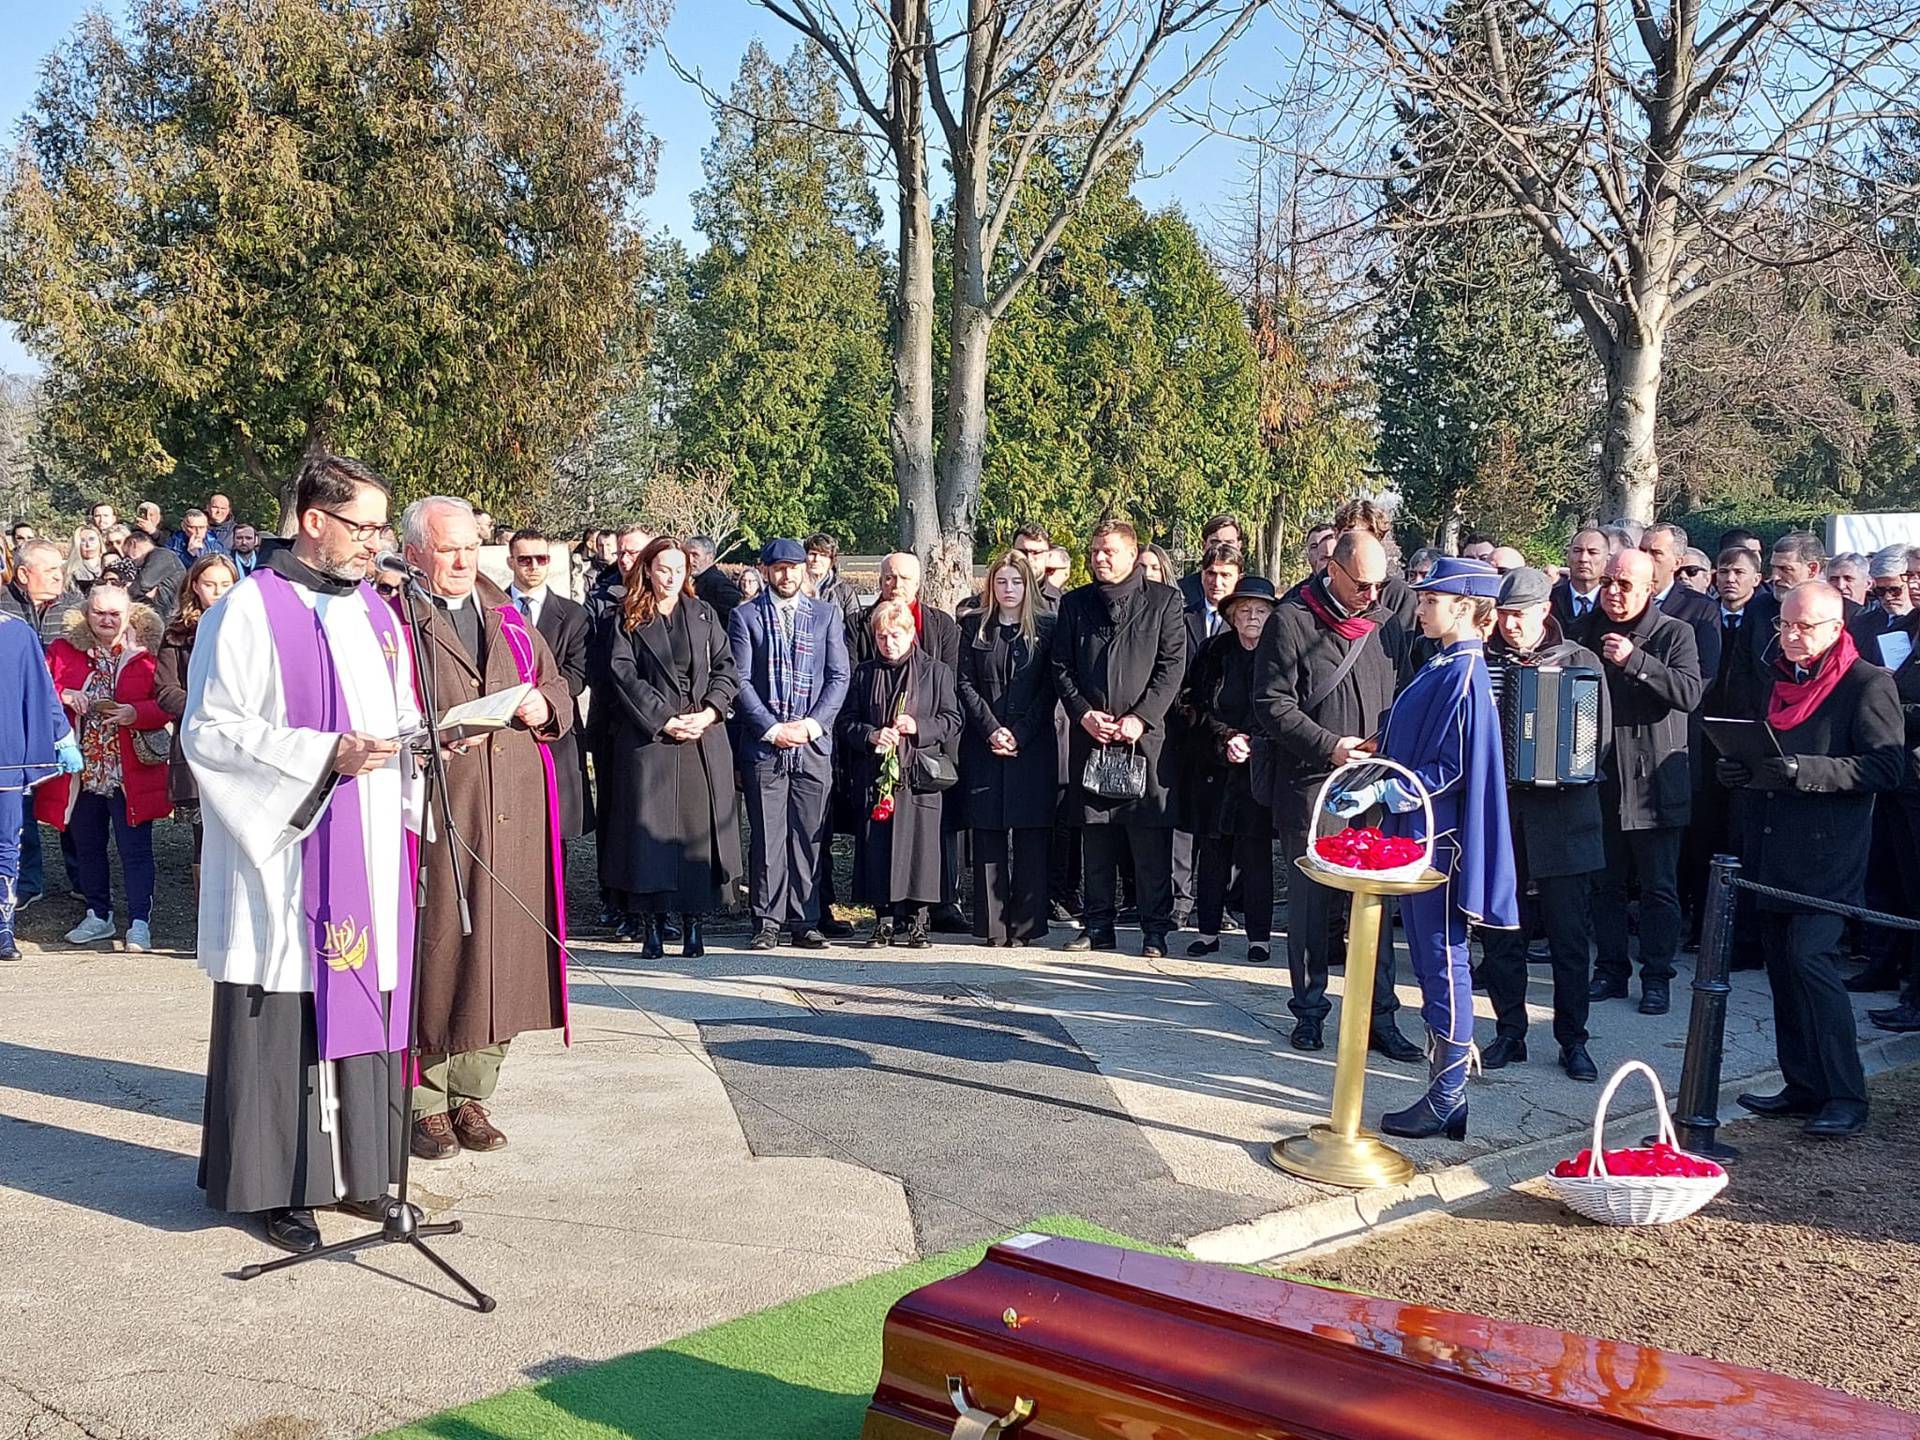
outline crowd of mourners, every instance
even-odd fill
[[[1251,569],[1239,520],[1216,515],[1188,572],[1121,520],[1101,521],[1085,539],[1086,582],[1072,585],[1073,557],[1039,526],[1022,527],[951,614],[926,600],[915,555],[887,555],[871,598],[842,578],[832,535],[771,539],[747,566],[723,565],[710,538],[657,535],[644,525],[592,530],[568,542],[473,515],[475,534],[504,548],[512,583],[479,593],[516,609],[549,650],[573,713],[544,716],[563,836],[595,835],[602,924],[649,956],[704,954],[706,920],[745,895],[753,948],[926,947],[935,933],[970,934],[985,945],[1110,951],[1131,922],[1145,957],[1185,956],[1268,962],[1278,888],[1284,893],[1294,1047],[1323,1049],[1345,906],[1296,867],[1323,822],[1315,807],[1328,774],[1370,754],[1388,708],[1437,650],[1415,621],[1416,586],[1461,557],[1492,573],[1479,623],[1494,688],[1516,666],[1588,667],[1605,677],[1599,781],[1589,786],[1512,786],[1507,805],[1521,925],[1480,931],[1477,977],[1497,1017],[1481,1063],[1495,1069],[1528,1059],[1528,965],[1552,966],[1552,1038],[1567,1075],[1595,1079],[1588,1027],[1594,1006],[1627,1000],[1648,1015],[1668,1011],[1677,955],[1699,944],[1710,857],[1737,854],[1749,876],[1777,888],[1920,917],[1920,646],[1920,547],[1830,557],[1813,534],[1723,533],[1710,557],[1677,524],[1583,526],[1549,567],[1484,534],[1398,559],[1386,509],[1358,499],[1304,537],[1308,577],[1283,593]],[[56,776],[0,811],[0,959],[12,958],[11,919],[45,891],[41,823],[55,831],[86,915],[65,937],[75,945],[152,946],[153,824],[170,815],[198,827],[193,775],[178,742],[199,621],[277,545],[215,494],[170,530],[152,502],[123,524],[108,504],[59,541],[17,524],[7,538],[0,610],[33,626],[69,724]],[[1906,935],[1743,893],[1734,922],[1733,965],[1769,971],[1788,1087],[1749,1108],[1807,1117],[1816,1134],[1852,1134],[1867,1106],[1848,991],[1898,992],[1871,1020],[1887,1030],[1920,1030],[1920,965]],[[1373,1049],[1403,1063],[1424,1053],[1400,1031],[1389,933],[1371,999]],[[1726,759],[1707,733],[1706,716],[1771,722],[1779,754]],[[874,916],[860,933],[836,912],[851,902]],[[122,860],[124,894],[111,894],[110,844]]]

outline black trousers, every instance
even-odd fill
[[[1289,1009],[1297,1019],[1325,1020],[1332,1008],[1327,992],[1330,961],[1337,955],[1344,957],[1345,918],[1349,905],[1348,895],[1313,881],[1293,864],[1294,854],[1287,857],[1288,920],[1287,925],[1288,958],[1291,990]],[[1383,907],[1379,950],[1376,962],[1372,1010],[1375,1021],[1391,1017],[1400,1006],[1394,987],[1396,961],[1391,911]]]
[[[1176,829],[1172,834],[1171,867],[1174,912],[1177,917],[1189,916],[1196,905],[1195,869],[1200,841],[1192,832]]]
[[[1048,878],[1052,832],[1050,828],[1021,828],[1009,830],[972,830],[973,934],[980,939],[1033,941],[1045,937],[1049,929]]]
[[[1639,879],[1640,972],[1642,980],[1672,980],[1682,921],[1675,887],[1684,826],[1623,832],[1610,816],[1605,828],[1606,867],[1593,881],[1594,914],[1603,918],[1597,926],[1595,975],[1626,980],[1632,975],[1627,922],[1630,877]]]
[[[1767,972],[1773,995],[1777,1051],[1788,1095],[1814,1103],[1844,1102],[1866,1111],[1868,1099],[1851,1002],[1838,970],[1838,951],[1843,922],[1840,917],[1816,913],[1785,913],[1762,910],[1759,919]]]
[[[1230,877],[1237,868],[1243,889],[1247,938],[1251,944],[1270,941],[1273,904],[1273,841],[1269,835],[1205,836],[1196,839],[1197,928],[1202,935],[1218,936],[1229,891]]]
[[[1053,829],[1050,850],[1049,899],[1058,901],[1072,913],[1079,913],[1083,906],[1081,829],[1065,823],[1056,823]]]
[[[1097,937],[1113,932],[1118,906],[1118,869],[1123,850],[1133,861],[1136,895],[1143,935],[1167,936],[1172,930],[1172,830],[1168,827],[1108,823],[1081,826],[1085,873],[1085,928]]]
[[[1589,875],[1537,878],[1538,913],[1544,925],[1552,958],[1554,1038],[1561,1047],[1586,1043],[1588,1036],[1590,964],[1589,951],[1591,929],[1588,907]],[[1525,1003],[1529,980],[1526,930],[1479,930],[1484,959],[1479,971],[1496,1015],[1496,1034],[1523,1040],[1529,1027]]]

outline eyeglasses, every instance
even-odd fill
[[[367,523],[355,522],[329,509],[316,506],[319,511],[342,525],[348,532],[351,539],[357,543],[363,543],[376,537],[386,528],[386,521]]]
[[[551,557],[547,555],[525,554],[512,557],[514,564],[528,564],[544,566],[551,564]]]
[[[1609,577],[1601,579],[1598,583],[1598,589],[1624,592],[1633,590],[1635,582],[1631,578],[1623,577]]]
[[[1881,585],[1877,584],[1871,587],[1870,593],[1877,597],[1893,598],[1908,594],[1910,590],[1903,579],[1892,584]]]
[[[1784,635],[1803,635],[1825,625],[1839,625],[1843,623],[1840,617],[1826,619],[1809,622],[1797,622],[1778,620],[1774,622],[1775,630]]]
[[[1355,588],[1365,594],[1376,594],[1384,589],[1385,580],[1371,581],[1362,581],[1343,564],[1336,560],[1330,559],[1329,563],[1340,570]]]
[[[1693,565],[1677,567],[1676,572],[1679,576],[1698,577],[1706,573],[1705,567]]]

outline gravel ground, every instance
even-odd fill
[[[1652,1345],[1784,1373],[1909,1410],[1920,1410],[1920,1196],[1920,1066],[1876,1078],[1870,1133],[1853,1141],[1815,1142],[1800,1136],[1796,1123],[1750,1120],[1727,1127],[1724,1138],[1744,1151],[1726,1191],[1699,1214],[1671,1226],[1634,1229],[1593,1225],[1546,1198],[1508,1191],[1436,1219],[1379,1235],[1288,1270],[1376,1294]]]

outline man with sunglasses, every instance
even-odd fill
[[[1693,810],[1688,721],[1706,690],[1693,628],[1654,605],[1654,562],[1646,552],[1629,548],[1611,556],[1601,580],[1599,616],[1581,639],[1602,657],[1612,710],[1613,756],[1601,791],[1607,865],[1595,887],[1595,913],[1611,920],[1596,927],[1597,957],[1590,995],[1594,1003],[1627,996],[1631,972],[1626,925],[1617,921],[1627,913],[1630,878],[1638,877],[1642,1014],[1666,1014],[1681,928],[1677,873],[1683,838]]]
[[[564,679],[570,696],[571,716],[566,734],[550,746],[560,804],[562,837],[573,840],[593,827],[593,809],[586,781],[584,752],[578,742],[579,700],[587,685],[587,646],[591,626],[584,606],[555,591],[550,584],[556,553],[551,539],[537,529],[521,529],[511,537],[508,548],[513,577],[507,595],[532,628],[545,638]]]
[[[1294,863],[1308,845],[1318,791],[1329,771],[1366,755],[1407,663],[1410,637],[1379,602],[1389,574],[1385,547],[1367,527],[1341,532],[1323,571],[1282,600],[1262,632],[1254,657],[1253,711],[1273,747],[1272,774],[1254,777],[1265,786],[1286,868],[1293,1047],[1304,1050],[1324,1049],[1324,1027],[1332,1007],[1326,993],[1329,964],[1341,941],[1332,891],[1303,876]],[[1423,1053],[1397,1029],[1391,926],[1384,926],[1372,1000],[1371,1048],[1399,1061],[1419,1060]]]
[[[1765,714],[1782,754],[1748,762],[1722,759],[1715,769],[1720,782],[1743,791],[1752,802],[1743,807],[1744,859],[1750,878],[1764,885],[1844,903],[1862,904],[1875,796],[1896,790],[1906,766],[1902,712],[1895,682],[1887,672],[1860,657],[1845,627],[1842,595],[1829,584],[1813,581],[1796,586],[1781,603],[1780,646]],[[1804,1118],[1804,1133],[1821,1138],[1851,1137],[1865,1127],[1868,1103],[1851,1002],[1836,965],[1844,919],[1762,894],[1758,899],[1761,947],[1774,1000],[1775,1036],[1784,1085],[1776,1094],[1740,1094],[1740,1105],[1761,1116]]]

